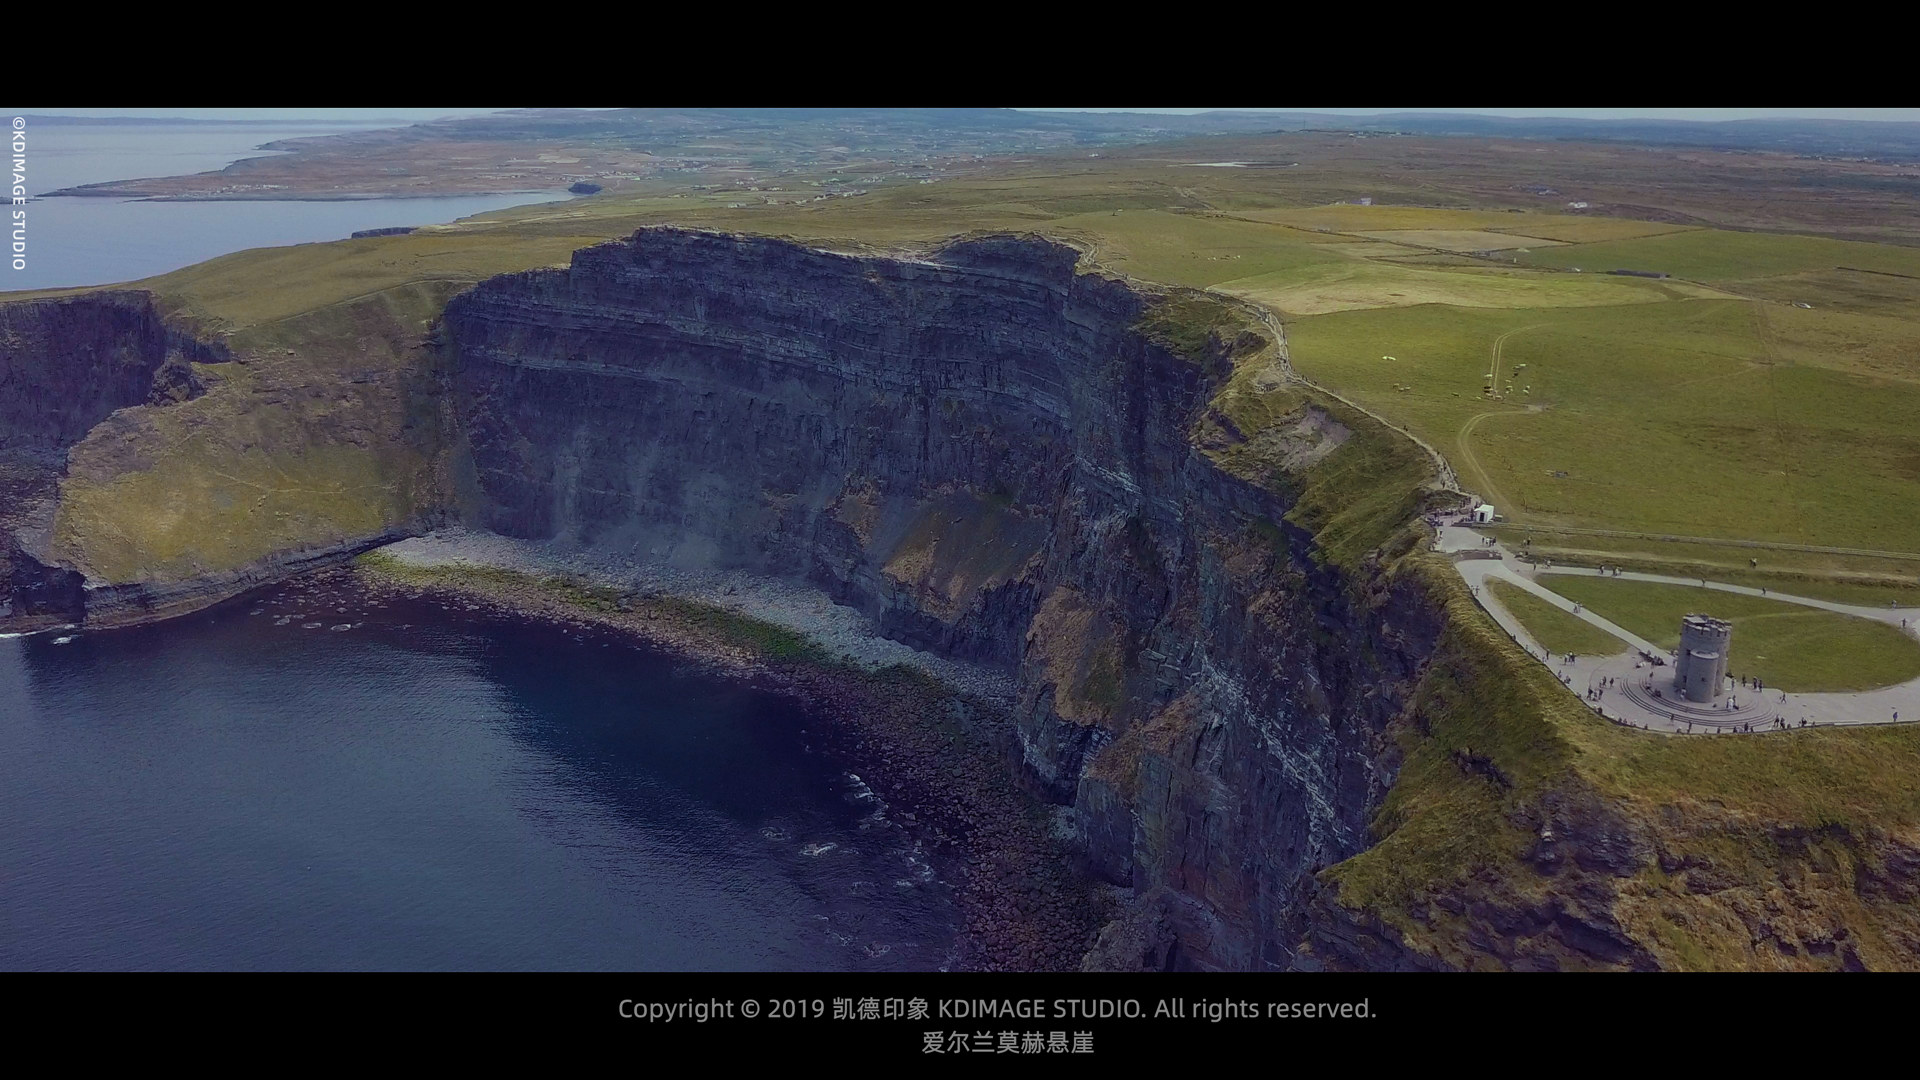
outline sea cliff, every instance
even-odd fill
[[[1709,739],[1667,738],[1603,723],[1492,626],[1426,540],[1421,514],[1455,497],[1416,443],[1292,374],[1278,322],[1226,298],[1116,277],[1057,239],[987,234],[896,252],[662,227],[575,252],[568,266],[468,280],[427,278],[303,307],[289,284],[212,306],[263,314],[238,327],[193,322],[178,294],[114,290],[0,305],[0,556],[7,560],[0,630],[158,619],[445,524],[517,540],[566,565],[672,574],[753,575],[815,589],[889,639],[982,671],[1007,692],[968,704],[968,729],[1046,815],[1019,825],[1021,862],[968,853],[982,929],[1025,927],[980,954],[982,965],[1233,969],[1890,968],[1920,965],[1920,745],[1912,728]],[[848,751],[895,791],[951,780],[938,707],[916,689],[908,706],[885,705]],[[1013,825],[1017,800],[987,812],[946,791],[951,836]],[[1041,857],[1055,840],[1073,854],[1058,866]]]
[[[570,268],[496,278],[450,301],[444,322],[472,487],[462,495],[461,517],[488,529],[643,561],[736,566],[804,578],[913,645],[1004,667],[1020,688],[1011,720],[1013,757],[1035,791],[1060,806],[1096,874],[1136,894],[1159,928],[1123,950],[1116,936],[1095,962],[1131,966],[1148,956],[1179,965],[1241,969],[1290,965],[1313,873],[1365,848],[1368,820],[1393,779],[1395,750],[1386,735],[1440,630],[1417,594],[1329,564],[1291,514],[1290,485],[1253,483],[1217,461],[1195,436],[1233,426],[1212,407],[1236,373],[1279,347],[1244,313],[1213,299],[1151,290],[1080,268],[1073,248],[1032,237],[966,238],[914,259],[826,252],[772,239],[647,229],[631,240],[581,251]],[[1278,386],[1269,394],[1292,410],[1295,460],[1336,466],[1352,431]]]

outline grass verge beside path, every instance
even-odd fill
[[[1582,604],[1621,627],[1664,647],[1678,646],[1680,619],[1694,612],[1729,620],[1733,625],[1730,674],[1758,677],[1771,687],[1790,692],[1838,692],[1877,689],[1920,677],[1920,645],[1895,627],[1873,621],[1774,600],[1695,587],[1602,578],[1549,575],[1541,583],[1558,594]]]
[[[1553,653],[1607,656],[1627,651],[1627,643],[1509,582],[1489,578],[1486,582],[1494,597],[1518,619],[1542,647]]]

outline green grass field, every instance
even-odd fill
[[[1207,201],[1253,202],[1260,177],[1117,166],[1014,174],[892,188],[817,204],[729,207],[727,193],[638,193],[505,211],[410,235],[239,253],[147,281],[169,307],[212,328],[284,337],[274,326],[286,318],[420,280],[456,286],[502,272],[564,263],[574,249],[666,221],[888,250],[982,228],[1046,232],[1087,246],[1100,264],[1145,280],[1220,289],[1285,313],[1296,370],[1422,436],[1452,458],[1467,484],[1516,521],[1920,551],[1920,517],[1888,510],[1920,503],[1920,316],[1920,282],[1830,269],[1841,261],[1867,269],[1920,270],[1920,252],[1876,245],[1530,212],[1346,205],[1205,210]],[[1478,229],[1568,241],[1504,267],[1447,256],[1412,264],[1375,257],[1404,250],[1356,234]],[[1674,262],[1686,273],[1775,300],[1822,285],[1849,301],[1807,310],[1777,301],[1758,306],[1690,283],[1535,270],[1533,265],[1587,265],[1630,254]],[[1496,339],[1512,331],[1502,347],[1501,385],[1526,363],[1505,401],[1480,396]]]
[[[1049,233],[1086,245],[1100,264],[1145,280],[1223,290],[1284,313],[1296,369],[1441,447],[1472,486],[1517,521],[1920,551],[1920,516],[1891,512],[1920,498],[1920,280],[1886,275],[1920,272],[1920,249],[1498,208],[1328,204],[1309,172],[1170,169],[1156,153],[1149,161],[1046,162],[1003,173],[881,188],[862,197],[814,203],[730,207],[738,193],[673,191],[656,186],[564,204],[523,207],[409,235],[243,252],[146,281],[168,307],[217,330],[242,331],[416,281],[461,285],[496,273],[564,263],[574,249],[663,221],[886,249],[986,228]],[[1449,255],[1404,262],[1393,247],[1357,235],[1436,232],[1484,230],[1560,241],[1504,266]],[[1697,278],[1770,302],[1758,304],[1688,282],[1560,272],[1549,267],[1605,268],[1611,260]],[[1501,388],[1519,363],[1528,365],[1505,401],[1481,398],[1495,340],[1512,331],[1502,349]],[[1816,298],[1812,310],[1791,306],[1801,293]]]
[[[1285,227],[1158,210],[1129,210],[1065,216],[1045,222],[1045,231],[1072,237],[1084,236],[1095,241],[1097,259],[1142,280],[1203,288],[1236,278],[1279,272],[1298,272],[1309,267],[1344,264],[1342,256],[1313,241],[1311,235]]]
[[[1397,421],[1451,456],[1465,483],[1518,523],[1578,526],[1920,552],[1920,516],[1894,510],[1920,504],[1920,385],[1808,365],[1766,362],[1767,346],[1747,301],[1697,301],[1578,308],[1503,310],[1430,305],[1386,310],[1347,311],[1290,320],[1288,330],[1294,365],[1301,373]],[[1500,345],[1500,383],[1515,388],[1503,401],[1482,397],[1497,341]]]
[[[1680,620],[1687,614],[1702,613],[1728,620],[1734,625],[1729,671],[1736,676],[1757,676],[1767,684],[1789,692],[1858,691],[1894,685],[1920,677],[1920,644],[1894,627],[1864,619],[1763,598],[1692,587],[1570,575],[1546,575],[1540,583],[1643,638],[1666,647],[1678,646]]]
[[[1782,593],[1868,606],[1920,606],[1920,561],[1818,552],[1659,540],[1643,537],[1598,536],[1516,526],[1496,526],[1492,528],[1508,546],[1551,559],[1556,566],[1615,566],[1630,570],[1768,588]]]
[[[1866,270],[1920,277],[1920,249],[1815,237],[1698,229],[1637,238],[1532,250],[1521,262],[1537,266],[1562,268],[1579,267],[1588,272],[1627,269],[1664,272],[1677,277],[1709,282],[1728,282],[1844,266]]]
[[[1489,578],[1486,583],[1496,600],[1526,627],[1540,645],[1551,653],[1608,656],[1627,651],[1628,646],[1616,637],[1549,603],[1510,582]]]
[[[1712,295],[1699,287],[1681,283],[1664,287],[1645,280],[1598,275],[1544,274],[1517,269],[1477,265],[1454,267],[1420,266],[1366,259],[1317,262],[1319,263],[1227,280],[1213,286],[1220,291],[1240,296],[1289,315],[1311,315],[1352,309],[1447,305],[1469,308],[1549,308],[1657,303],[1683,296]]]
[[[1519,223],[1490,226],[1496,231],[1569,243],[1589,243],[1624,240],[1688,230],[1690,226],[1605,217],[1544,216],[1522,215]]]
[[[1868,272],[1863,270],[1831,268],[1792,272],[1727,283],[1725,287],[1742,295],[1771,300],[1784,305],[1807,303],[1810,310],[1857,314],[1893,315],[1907,320],[1920,314],[1920,278]]]

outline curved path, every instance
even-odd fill
[[[1856,605],[1778,592],[1762,588],[1730,584],[1694,578],[1624,571],[1606,576],[1624,580],[1680,585],[1751,596],[1822,609],[1834,612],[1887,623],[1911,631],[1920,620],[1920,607],[1879,607],[1868,605]],[[1536,575],[1598,576],[1588,568],[1541,568],[1533,571]]]
[[[1456,567],[1490,617],[1544,664],[1590,707],[1614,721],[1653,730],[1700,733],[1741,729],[1772,730],[1776,716],[1786,727],[1879,724],[1920,721],[1920,678],[1872,691],[1845,693],[1788,693],[1735,689],[1726,700],[1731,707],[1723,713],[1654,699],[1650,691],[1664,684],[1665,667],[1651,663],[1651,658],[1667,659],[1671,652],[1628,631],[1538,584],[1537,576],[1593,574],[1578,568],[1535,568],[1519,561],[1503,545],[1487,545],[1480,533],[1454,525],[1439,528],[1435,550],[1456,554]],[[1610,657],[1567,657],[1549,654],[1515,616],[1485,587],[1489,578],[1505,580],[1629,644],[1630,650]],[[1887,623],[1920,639],[1920,608],[1883,608],[1842,603],[1709,581],[1706,588],[1781,601]],[[1700,579],[1622,572],[1623,579],[1700,587]],[[1496,557],[1476,557],[1486,551]]]
[[[1287,380],[1296,382],[1337,401],[1379,422],[1384,426],[1405,436],[1427,453],[1433,464],[1436,475],[1436,487],[1463,496],[1468,503],[1473,501],[1472,495],[1461,487],[1456,470],[1445,455],[1405,427],[1370,409],[1303,376],[1292,366],[1288,342],[1282,322],[1272,311],[1250,300],[1209,288],[1208,292],[1244,306],[1270,330],[1277,350],[1277,360]]]
[[[1635,650],[1651,656],[1665,657],[1669,651],[1585,609],[1571,600],[1540,585],[1530,576],[1516,569],[1502,559],[1463,559],[1455,565],[1483,605],[1509,633],[1531,646],[1536,655],[1545,651],[1525,628],[1485,587],[1488,579],[1495,578],[1509,583],[1617,638]]]
[[[1535,529],[1541,532],[1648,540],[1662,542],[1759,549],[1785,550],[1915,561],[1920,561],[1920,553],[1874,549],[1865,549],[1775,541],[1748,540],[1723,537],[1705,537],[1581,526],[1558,525],[1530,522],[1505,522],[1501,527],[1524,532]]]
[[[1502,409],[1477,414],[1467,420],[1456,432],[1456,445],[1459,452],[1462,470],[1472,477],[1481,490],[1481,501],[1502,505],[1507,505],[1503,496],[1493,482],[1490,475],[1481,463],[1471,447],[1471,438],[1480,424],[1486,419],[1517,413],[1512,409]]]
[[[1459,557],[1455,565],[1484,609],[1525,648],[1553,670],[1569,688],[1602,715],[1619,723],[1667,732],[1770,730],[1774,720],[1786,727],[1920,722],[1920,679],[1868,692],[1785,694],[1770,690],[1758,702],[1744,689],[1730,693],[1725,717],[1703,719],[1697,706],[1690,717],[1660,707],[1666,704],[1651,695],[1671,653],[1537,584],[1535,575],[1557,571],[1522,566],[1509,550],[1466,528],[1440,525],[1434,549],[1463,553],[1489,552],[1496,557]],[[1627,643],[1629,650],[1611,657],[1557,657],[1550,655],[1484,585],[1488,577],[1499,577]],[[1434,447],[1378,413],[1301,376],[1292,368],[1283,325],[1268,308],[1227,294],[1218,294],[1238,301],[1259,317],[1275,337],[1277,377],[1304,384],[1406,435],[1431,457],[1440,487],[1466,496],[1452,463]],[[1769,592],[1752,587],[1709,582],[1707,587],[1796,603],[1905,627],[1906,633],[1920,638],[1920,608],[1883,609]],[[1487,413],[1469,420],[1457,435],[1464,458],[1490,488],[1466,441]],[[1623,572],[1622,578],[1664,583],[1693,584],[1700,579]],[[1503,334],[1494,344],[1495,365],[1505,339],[1528,326]],[[1609,530],[1577,529],[1570,531],[1609,535]],[[1749,542],[1743,546],[1800,547]],[[1764,720],[1756,719],[1756,710],[1764,706]]]
[[[1499,491],[1490,474],[1480,462],[1471,445],[1472,436],[1483,421],[1492,417],[1522,413],[1520,409],[1508,408],[1479,413],[1466,420],[1456,432],[1455,441],[1463,471],[1473,476],[1475,481],[1481,488],[1482,501],[1500,505],[1505,503],[1505,498]],[[1504,400],[1499,372],[1505,343],[1512,337],[1520,333],[1547,325],[1539,322],[1507,330],[1496,337],[1491,347],[1490,366],[1488,376],[1492,399],[1498,401]]]

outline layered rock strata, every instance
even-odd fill
[[[82,575],[58,565],[47,553],[57,486],[71,448],[120,409],[142,406],[162,406],[191,399],[203,391],[192,364],[223,362],[229,358],[221,345],[204,341],[164,319],[147,292],[130,290],[98,292],[0,305],[0,617],[22,625],[81,617]]]
[[[460,422],[474,477],[461,509],[470,524],[628,558],[803,576],[909,643],[1014,671],[1021,690],[1008,744],[1036,790],[1058,805],[1094,872],[1133,892],[1137,911],[1105,937],[1093,963],[1247,969],[1291,964],[1314,871],[1364,848],[1369,818],[1394,776],[1385,736],[1439,630],[1439,616],[1410,595],[1357,600],[1356,581],[1318,558],[1282,495],[1222,470],[1192,436],[1240,357],[1273,346],[1255,330],[1205,330],[1190,340],[1153,329],[1170,297],[1080,269],[1074,249],[1036,238],[969,238],[916,257],[849,256],[772,239],[653,229],[576,254],[571,267],[495,278],[451,300],[444,319]],[[1346,433],[1320,415],[1298,429],[1332,447]]]

